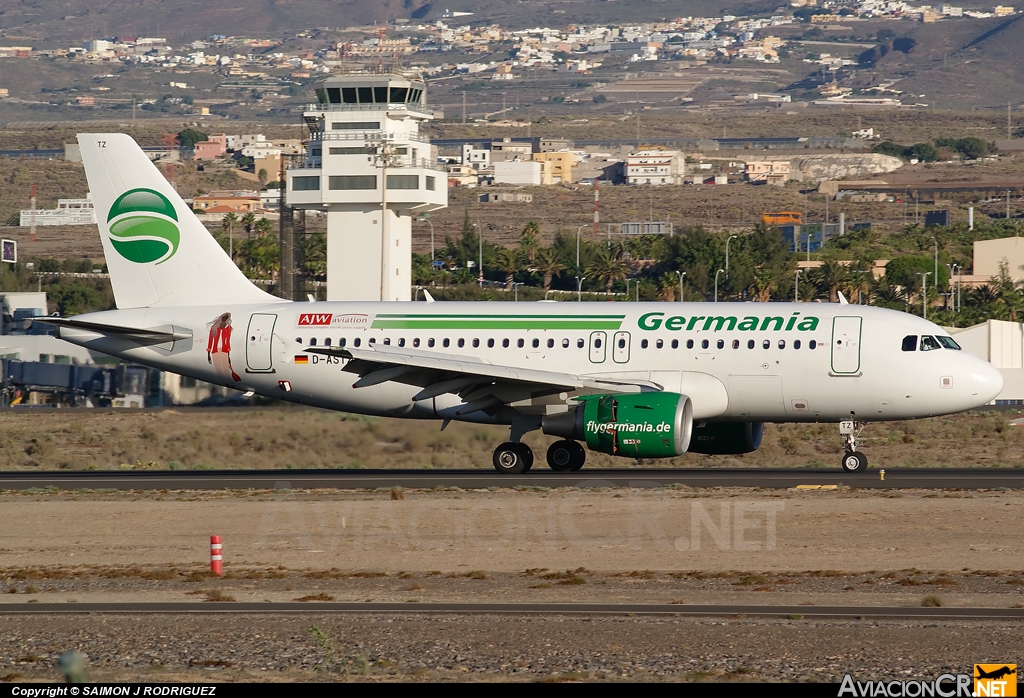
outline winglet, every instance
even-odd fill
[[[844,305],[849,304],[847,300],[841,291],[837,291],[838,298],[838,302],[840,305]]]
[[[423,292],[427,303],[431,303],[435,302],[435,300],[431,295],[427,289],[423,289]]]

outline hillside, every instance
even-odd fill
[[[905,34],[915,39],[918,45],[908,54],[893,51],[880,60],[873,71],[877,80],[884,82],[897,80],[893,87],[915,97],[904,101],[919,101],[938,108],[989,107],[1024,102],[1024,41],[1020,38],[1024,28],[1024,15],[980,20],[953,20],[925,25],[902,25],[914,28]]]
[[[215,4],[199,0],[179,0],[173,3],[160,0],[110,0],[98,3],[81,0],[24,0],[18,3],[5,3],[0,12],[0,31],[9,38],[22,37],[38,40],[60,40],[119,35],[161,36],[176,40],[220,34],[230,35],[265,34],[319,27],[341,28],[403,18],[435,19],[444,8],[475,13],[459,22],[495,22],[511,29],[537,25],[563,26],[575,23],[590,23],[649,21],[682,16],[711,16],[773,11],[779,3],[768,0],[625,0],[610,3],[599,0],[465,0],[452,4],[431,3],[420,0],[313,0],[221,0]]]

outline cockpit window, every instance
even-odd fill
[[[951,337],[941,336],[936,336],[937,339],[942,346],[947,349],[957,350],[961,350],[961,348]]]
[[[903,338],[902,345],[902,351],[907,352],[911,352],[916,351],[917,345],[917,335],[910,335]]]
[[[927,335],[921,336],[920,351],[927,351],[936,350],[941,348],[937,340],[933,336]]]

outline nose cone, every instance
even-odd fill
[[[1001,372],[990,363],[980,359],[975,362],[970,371],[972,398],[972,403],[975,407],[991,403],[1002,391],[1004,382]]]

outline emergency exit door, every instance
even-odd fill
[[[273,333],[277,318],[276,314],[270,314],[254,313],[250,319],[246,339],[246,359],[247,373],[270,373],[274,372],[272,364],[272,343]]]
[[[834,318],[831,347],[831,365],[833,374],[845,375],[856,374],[860,369],[860,347],[862,323],[862,317],[843,316]]]

